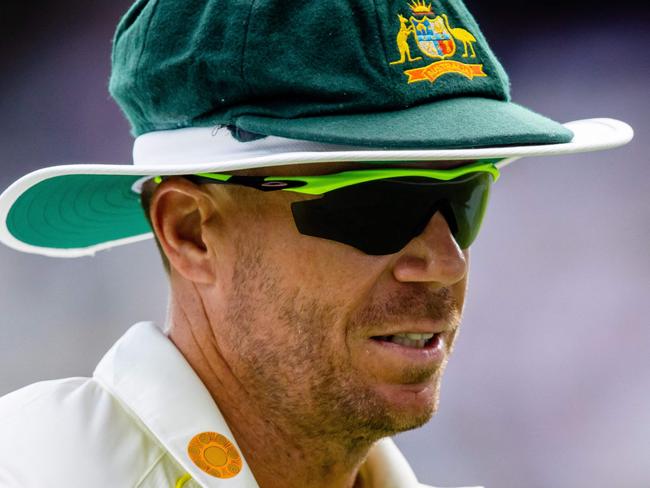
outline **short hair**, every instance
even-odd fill
[[[150,212],[151,201],[157,187],[158,187],[158,183],[153,180],[155,179],[148,179],[142,186],[140,197],[140,202],[145,215],[152,229],[155,241],[159,251],[164,268],[168,276],[170,276],[170,263],[163,249],[153,228]]]

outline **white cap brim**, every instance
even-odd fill
[[[16,238],[8,229],[7,218],[15,202],[29,189],[48,179],[68,175],[110,175],[141,176],[140,182],[151,176],[235,171],[241,169],[324,162],[385,161],[493,160],[500,160],[495,166],[502,168],[521,157],[540,156],[554,156],[609,149],[624,145],[633,138],[633,130],[627,123],[607,118],[574,121],[563,125],[575,134],[571,142],[559,144],[475,148],[464,149],[392,150],[334,145],[288,139],[272,136],[249,142],[242,143],[233,138],[228,129],[191,128],[149,133],[137,138],[134,145],[134,164],[77,164],[48,167],[33,172],[19,179],[0,195],[0,242],[20,251],[58,257],[74,257],[92,255],[97,251],[150,238],[152,233],[141,234],[94,244],[89,246],[63,249],[31,245]]]

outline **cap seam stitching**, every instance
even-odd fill
[[[245,75],[245,66],[247,46],[249,36],[250,26],[250,21],[256,0],[252,0],[250,6],[246,19],[246,28],[242,44],[241,64],[240,71],[240,76],[249,93],[250,96],[254,96],[254,92]]]
[[[379,35],[383,54],[384,56],[384,65],[385,71],[391,83],[391,87],[394,88],[390,90],[393,95],[393,100],[397,101],[394,96],[395,93],[398,92],[394,78],[392,72],[390,68],[390,63],[387,51],[386,50],[386,40],[379,21],[379,15],[376,0],[372,0],[375,16],[375,22],[377,31]]]
[[[154,15],[155,15],[159,2],[158,0],[154,0],[154,3],[152,7],[152,10],[147,20],[147,24],[145,30],[141,49],[138,55],[138,58],[136,63],[137,69],[137,76],[136,74],[137,81],[136,85],[141,85],[142,76],[141,61],[143,55],[146,49],[149,33]]]

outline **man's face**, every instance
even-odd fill
[[[310,434],[374,439],[417,427],[429,420],[437,405],[441,377],[455,338],[463,306],[467,282],[468,252],[459,250],[441,213],[433,216],[425,230],[398,253],[373,257],[342,243],[298,234],[292,219],[290,202],[313,197],[287,192],[264,193],[253,189],[210,185],[209,190],[220,211],[209,227],[207,242],[215,251],[217,279],[203,298],[211,321],[218,349],[236,378],[265,415],[292,420],[291,428]],[[349,168],[305,164],[299,167],[258,170],[257,175],[320,174]],[[423,348],[400,345],[392,341],[395,334],[436,332]]]

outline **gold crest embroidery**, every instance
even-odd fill
[[[407,19],[398,13],[400,25],[396,40],[400,58],[389,64],[394,65],[415,62],[424,59],[420,56],[413,58],[408,38],[412,37],[421,53],[428,57],[439,60],[424,67],[410,69],[403,71],[408,78],[407,82],[412,83],[427,80],[433,83],[441,76],[448,73],[454,73],[462,75],[471,80],[475,77],[485,77],[482,64],[470,64],[448,59],[454,57],[458,52],[456,40],[463,44],[463,51],[462,58],[477,58],[476,52],[473,46],[477,41],[473,34],[465,29],[451,26],[448,17],[445,13],[437,15],[431,10],[431,4],[426,4],[424,0],[415,0],[409,5],[412,15]]]

